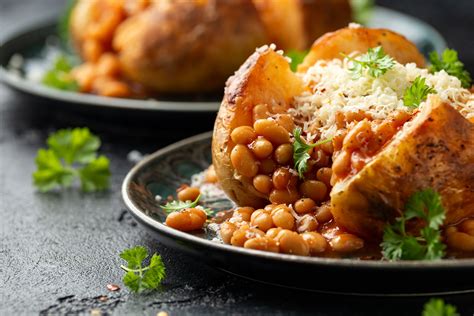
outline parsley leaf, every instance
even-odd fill
[[[387,259],[392,260],[433,260],[442,258],[444,255],[445,246],[441,241],[441,237],[439,229],[445,218],[445,213],[441,203],[441,196],[431,189],[426,189],[415,193],[411,196],[405,206],[405,211],[402,217],[397,218],[394,224],[386,226],[384,230],[383,242],[381,243],[383,256]],[[419,219],[427,224],[420,231],[420,236],[412,236],[407,234],[405,228],[406,222],[412,219]]]
[[[174,211],[177,211],[188,208],[192,208],[196,207],[198,203],[201,196],[200,194],[194,201],[185,201],[185,202],[178,200],[174,200],[165,204],[166,205],[160,207],[168,214]]]
[[[67,57],[63,55],[59,55],[50,69],[43,75],[42,82],[44,85],[61,90],[72,91],[78,91],[79,87],[78,83],[75,80],[70,73],[73,67],[71,63]]]
[[[316,147],[322,144],[332,141],[332,139],[328,139],[319,141],[313,144],[307,144],[301,137],[301,128],[295,128],[293,132],[294,137],[293,150],[293,157],[295,168],[298,172],[300,178],[304,180],[304,173],[308,170],[307,162],[310,157],[308,151],[312,148]]]
[[[459,316],[459,315],[455,306],[448,304],[447,304],[441,299],[434,299],[436,298],[429,300],[424,306],[423,313],[422,311],[422,316]]]
[[[432,93],[436,93],[436,90],[430,87],[426,83],[426,79],[418,76],[414,81],[410,87],[406,89],[403,97],[404,105],[408,107],[415,107],[415,108],[419,106],[421,102],[425,101],[428,95]]]
[[[308,51],[292,50],[291,50],[286,54],[291,60],[290,67],[293,72],[295,72],[297,69],[298,65],[302,63],[305,57],[308,53]]]
[[[160,256],[155,253],[151,258],[148,266],[143,266],[143,262],[148,256],[148,251],[143,246],[139,246],[125,250],[119,256],[127,262],[127,266],[123,265],[120,266],[126,273],[123,278],[124,283],[132,292],[139,293],[146,291],[157,289],[160,285],[166,274],[165,267]]]
[[[458,59],[458,55],[457,51],[450,49],[445,49],[440,57],[438,53],[434,51],[429,54],[431,65],[429,69],[431,73],[437,72],[443,70],[445,70],[449,75],[457,77],[461,82],[462,87],[466,88],[470,88],[472,80],[469,72],[464,69],[464,64]]]
[[[35,160],[38,169],[33,173],[33,184],[42,192],[49,191],[58,187],[70,187],[76,178],[80,179],[83,190],[87,192],[101,190],[108,188],[109,186],[110,171],[109,160],[104,156],[97,157],[97,151],[100,145],[100,139],[94,135],[86,128],[76,128],[59,130],[55,133],[49,136],[47,142],[49,149],[40,149]]]
[[[347,58],[352,62],[352,66],[348,70],[352,72],[353,79],[357,79],[363,76],[366,71],[371,77],[376,78],[384,74],[396,64],[393,58],[386,54],[381,46],[377,47],[368,49],[367,53],[359,56],[357,58],[353,58],[343,54],[342,55]]]

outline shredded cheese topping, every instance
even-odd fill
[[[474,118],[474,96],[470,91],[461,87],[461,83],[458,78],[448,75],[444,70],[433,74],[429,73],[427,69],[418,68],[414,63],[403,65],[396,62],[393,68],[389,70],[383,75],[377,78],[366,76],[354,79],[349,69],[352,62],[347,58],[343,60],[319,61],[304,74],[300,74],[308,89],[301,95],[296,97],[290,114],[301,124],[309,139],[313,138],[318,131],[322,139],[332,137],[337,133],[336,116],[339,112],[345,113],[362,111],[368,114],[374,119],[387,119],[399,111],[411,113],[415,110],[404,105],[403,98],[405,91],[419,75],[426,79],[426,84],[434,88],[441,99],[449,103],[468,119]],[[419,109],[423,108],[428,101],[420,103]]]

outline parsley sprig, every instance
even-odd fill
[[[440,57],[438,53],[434,51],[429,54],[429,58],[431,65],[429,69],[431,73],[437,72],[443,70],[445,70],[449,75],[457,77],[461,82],[462,87],[467,88],[471,87],[472,80],[469,72],[464,69],[464,65],[458,58],[458,54],[456,50],[450,49],[445,49]]]
[[[361,77],[367,72],[372,78],[377,78],[384,74],[395,65],[394,59],[385,53],[381,45],[377,47],[368,49],[367,53],[361,55],[356,58],[353,58],[347,55],[343,54],[342,55],[351,61],[352,65],[349,69],[354,79],[357,79]]]
[[[425,101],[428,95],[436,92],[435,88],[429,87],[426,83],[426,79],[418,76],[414,81],[410,87],[406,89],[403,97],[403,101],[405,106],[415,108],[419,106],[421,102]]]
[[[155,253],[151,258],[148,266],[143,266],[143,261],[148,257],[148,253],[147,249],[141,246],[139,246],[125,250],[119,256],[126,261],[127,265],[122,265],[120,266],[126,273],[123,278],[123,282],[132,292],[139,293],[152,290],[157,289],[166,275],[165,267],[160,256]]]
[[[170,202],[168,202],[164,205],[159,207],[161,207],[167,214],[169,214],[175,211],[178,211],[189,208],[193,208],[197,206],[201,197],[201,193],[194,201],[190,201],[190,200],[186,201],[174,200]],[[202,210],[205,211],[208,216],[212,216],[214,212],[211,209],[202,207]]]
[[[294,137],[293,150],[293,157],[295,168],[298,172],[300,178],[304,180],[304,174],[308,168],[307,162],[310,157],[308,152],[310,149],[331,141],[333,139],[327,139],[319,141],[313,144],[308,144],[302,139],[301,134],[301,128],[296,127],[293,132]]]
[[[387,259],[392,260],[433,260],[442,258],[445,253],[445,246],[441,241],[440,228],[445,218],[445,213],[441,203],[441,198],[438,193],[431,189],[427,189],[415,193],[411,196],[405,206],[405,211],[402,217],[397,218],[395,223],[391,225],[387,225],[384,231],[383,242],[381,243],[383,256]],[[406,223],[412,219],[418,219],[427,224],[420,231],[420,236],[413,236],[406,233]]]
[[[438,299],[434,298],[430,300],[424,305],[423,313],[422,311],[422,316],[459,316],[459,313],[457,311],[456,307],[450,304],[446,304],[442,299]]]
[[[59,130],[55,133],[49,136],[47,142],[49,148],[39,150],[35,161],[38,169],[33,173],[33,184],[42,192],[49,191],[58,187],[70,187],[76,178],[80,179],[82,189],[87,192],[102,190],[109,187],[109,180],[110,176],[109,161],[104,155],[98,156],[97,151],[101,143],[99,138],[91,133],[88,128],[76,128]]]
[[[51,68],[43,75],[42,82],[45,85],[56,89],[70,91],[76,91],[79,89],[79,85],[72,76],[71,73],[73,66],[69,59],[64,55],[59,55],[56,59]]]

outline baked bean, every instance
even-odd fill
[[[282,144],[277,147],[274,154],[275,158],[275,159],[279,164],[284,165],[290,163],[293,157],[293,148],[292,144]]]
[[[220,226],[220,235],[222,239],[224,242],[225,243],[229,244],[233,234],[237,229],[237,226],[233,223],[228,221],[224,221]]]
[[[257,174],[258,170],[257,163],[250,150],[244,145],[238,144],[232,149],[231,154],[231,161],[233,166],[237,171],[240,175],[247,177],[253,177]]]
[[[97,85],[97,89],[96,86],[96,80],[94,83],[94,88],[99,95],[109,97],[126,97],[131,95],[131,91],[129,87],[126,83],[116,80],[107,80],[101,84]]]
[[[264,210],[272,212],[271,211],[280,205],[277,204],[269,204],[265,206],[264,209]]]
[[[289,204],[293,203],[300,198],[300,197],[299,193],[295,190],[289,190],[283,189],[285,190],[279,190],[276,189],[272,190],[269,196],[270,203],[271,202],[276,204],[280,204],[284,203]]]
[[[323,204],[316,210],[315,217],[319,223],[325,223],[331,220],[333,217],[330,206],[327,204]]]
[[[250,207],[239,207],[234,210],[232,217],[239,219],[241,220],[239,221],[244,221],[249,222],[251,218],[252,213],[254,212],[254,208]]]
[[[246,145],[251,143],[255,140],[257,136],[255,132],[252,127],[248,126],[239,126],[232,130],[231,134],[231,138],[232,140],[235,144],[239,144]]]
[[[459,230],[470,235],[474,236],[474,219],[466,219],[468,220],[464,220],[459,226]]]
[[[298,233],[288,230],[282,230],[277,236],[279,243],[280,247],[280,251],[284,253],[297,255],[308,256],[309,254],[309,247],[307,243]]]
[[[334,150],[333,144],[332,141],[331,142],[327,142],[322,144],[319,146],[327,155],[331,156],[333,154]]]
[[[332,239],[331,239],[329,243],[333,251],[340,252],[352,252],[362,248],[364,245],[364,241],[360,238],[352,234],[347,233],[343,233],[343,234],[338,235]]]
[[[291,213],[291,208],[287,205],[283,203],[279,204],[269,204],[271,205],[275,206],[274,207],[268,210],[271,212],[271,216],[272,215],[276,212],[280,210],[282,210],[286,212]]]
[[[200,189],[196,187],[184,187],[184,188],[178,191],[177,196],[180,201],[194,201],[200,194]]]
[[[265,119],[269,117],[271,113],[270,113],[267,105],[265,104],[257,104],[259,105],[255,105],[253,109],[253,120],[254,122],[261,119]]]
[[[269,194],[272,189],[273,183],[272,185],[272,180],[269,176],[265,175],[257,175],[257,176],[253,178],[253,184],[256,190],[260,192],[265,194]]]
[[[312,199],[308,198],[302,198],[295,202],[294,208],[297,213],[302,214],[308,213],[314,210],[316,204]]]
[[[316,232],[306,232],[302,234],[301,235],[301,236],[306,242],[308,244],[309,250],[311,254],[317,254],[323,252],[327,249],[327,242],[325,238],[320,234]]]
[[[286,143],[290,143],[290,137],[288,131],[284,128],[278,125],[274,120],[268,119],[260,119],[254,122],[254,129],[257,134],[264,137],[275,145],[278,145]]]
[[[357,149],[361,149],[366,141],[374,135],[371,129],[371,123],[367,120],[363,120],[356,124],[348,133],[343,142],[343,148],[350,151]]]
[[[448,234],[447,237],[447,243],[449,247],[458,250],[465,252],[474,252],[474,236],[468,234],[464,232],[456,231],[458,232],[453,232]]]
[[[286,114],[280,114],[276,116],[275,119],[278,125],[282,126],[284,128],[289,132],[292,133],[295,127],[295,125],[293,119],[290,115]]]
[[[328,191],[326,186],[323,182],[315,180],[307,180],[300,185],[300,191],[302,192],[303,196],[308,197],[312,199],[316,202],[320,202],[324,200],[326,197]]]
[[[308,214],[304,214],[297,222],[297,231],[300,233],[314,231],[318,228],[319,224],[318,222],[313,215]]]
[[[235,231],[231,238],[231,243],[232,245],[241,247],[244,246],[245,242],[250,239],[254,239],[253,238],[265,236],[265,233],[260,230],[255,228],[251,228],[247,225],[244,225]]]
[[[290,168],[280,167],[273,173],[272,180],[273,184],[276,189],[285,189],[289,187],[290,181],[293,176],[289,169]]]
[[[275,170],[277,167],[276,163],[271,159],[265,159],[261,161],[259,167],[259,172],[263,174],[272,174]]]
[[[181,211],[177,211],[170,213],[167,217],[165,222],[168,226],[181,231],[191,231],[201,229],[206,221],[207,215],[203,210],[195,208],[189,208]]]
[[[322,182],[328,187],[332,186],[331,185],[332,169],[327,167],[323,168],[321,168],[317,171],[316,176],[317,180],[321,181]]]
[[[284,230],[283,229],[278,227],[273,227],[275,228],[271,228],[266,232],[266,236],[273,239],[277,240],[277,238],[280,232]]]
[[[392,122],[388,121],[384,121],[376,127],[375,132],[376,135],[380,146],[384,145],[389,139],[391,139],[396,132],[396,128]]]
[[[279,251],[279,247],[277,242],[271,238],[267,237],[268,236],[264,236],[262,237],[258,237],[251,239],[247,240],[244,244],[245,248],[258,250],[267,251],[278,253]]]
[[[295,224],[295,220],[292,214],[284,209],[285,208],[276,208],[272,213],[271,217],[274,225],[281,228],[286,229],[292,230],[294,228]]]
[[[119,75],[120,71],[120,64],[118,59],[114,54],[110,53],[104,53],[106,54],[102,54],[98,61],[96,68],[97,75],[100,76],[111,76],[111,77]]]
[[[217,175],[215,169],[213,165],[211,164],[208,168],[205,174],[205,176],[204,181],[207,183],[217,183],[218,181]]]
[[[367,118],[367,114],[360,110],[356,112],[354,111],[346,112],[345,115],[345,120],[348,122],[352,122],[356,121],[357,122],[361,121],[366,118]]]
[[[329,156],[322,150],[321,149],[317,150],[314,150],[310,157],[312,157],[314,162],[314,166],[319,168],[328,166],[330,161],[330,160]]]
[[[254,141],[250,146],[253,152],[258,158],[262,159],[266,158],[272,154],[273,150],[273,146],[271,142],[262,137],[260,137]]]
[[[86,62],[86,63],[74,68],[72,72],[72,75],[78,84],[81,92],[89,92],[92,90],[94,81],[96,77],[95,67],[90,63]]]
[[[351,155],[349,152],[344,150],[337,154],[336,158],[334,160],[332,167],[333,176],[330,183],[334,183],[333,179],[334,177],[335,176],[339,178],[343,178],[350,172]]]
[[[347,134],[347,130],[339,130],[333,138],[332,142],[334,151],[339,151],[342,149],[343,141]]]

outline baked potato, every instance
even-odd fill
[[[87,65],[87,71],[78,71],[78,80],[82,91],[101,93],[104,89],[90,89],[92,77],[97,77],[94,70],[104,54],[114,54],[120,60],[121,70],[113,79],[142,85],[151,93],[183,94],[201,92],[215,92],[223,88],[225,81],[258,46],[275,42],[279,48],[287,50],[302,50],[308,48],[311,40],[324,32],[344,26],[350,21],[351,12],[348,0],[284,0],[280,1],[266,0],[179,0],[175,1],[165,0],[79,0],[72,11],[70,22],[70,30],[74,45]]]
[[[212,150],[215,171],[223,190],[238,205],[259,208],[269,204],[293,204],[301,198],[309,198],[319,205],[329,205],[337,224],[346,231],[365,237],[380,237],[383,226],[402,213],[407,198],[418,190],[431,186],[441,195],[447,216],[445,224],[453,224],[474,214],[474,189],[472,185],[474,178],[474,143],[473,124],[460,113],[459,103],[472,101],[469,90],[461,88],[460,81],[441,72],[438,78],[421,69],[424,64],[423,57],[412,43],[402,36],[389,30],[351,27],[328,34],[316,41],[297,73],[291,73],[287,59],[270,47],[259,48],[227,82],[224,97],[214,127]],[[327,120],[331,125],[329,129],[314,129],[301,112],[295,111],[296,105],[306,107],[308,102],[316,102],[320,107],[329,104],[319,118],[319,108],[311,113],[314,122],[322,124],[331,110],[331,100],[325,95],[327,88],[338,87],[340,82],[332,84],[331,80],[344,74],[352,87],[358,83],[368,89],[387,83],[387,79],[353,79],[349,73],[348,59],[341,61],[341,52],[350,55],[363,53],[378,45],[397,62],[393,71],[388,73],[387,78],[395,78],[389,88],[394,89],[395,107],[383,118],[380,113],[358,111],[333,113],[333,120]],[[458,93],[456,102],[441,101],[431,96],[420,111],[403,105],[403,93],[417,75],[423,75],[430,84],[439,84],[443,80],[449,80]],[[293,151],[296,142],[301,149],[307,143],[314,143],[332,129],[331,141],[307,147],[305,168],[299,168],[298,163],[302,156]],[[319,86],[325,82],[321,72],[329,63],[342,73],[326,72],[328,86]],[[359,93],[361,98],[367,97],[366,93],[351,91],[346,94],[338,91],[337,98]],[[295,126],[306,132],[305,139],[295,134]],[[314,92],[316,101],[308,101]],[[314,71],[318,69],[314,78],[309,78]],[[474,107],[471,103],[470,109],[474,117]],[[368,85],[363,83],[381,80]],[[347,108],[357,109],[357,104]],[[398,75],[406,76],[401,81]]]

